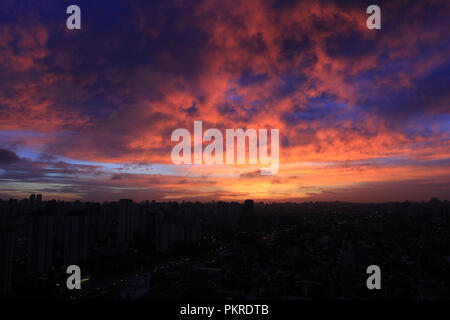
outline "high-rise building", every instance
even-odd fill
[[[127,246],[132,236],[132,229],[133,231],[132,222],[132,211],[133,203],[131,199],[120,199],[117,209],[114,214],[114,219],[112,223],[112,232],[115,236],[115,241],[117,246]]]
[[[29,246],[30,257],[29,264],[30,271],[34,273],[43,273],[49,271],[52,265],[53,253],[54,222],[54,215],[50,212],[46,210],[32,213],[31,222],[31,228]]]
[[[76,210],[68,213],[64,218],[64,265],[66,266],[74,264],[79,264],[87,259],[88,241],[88,217],[86,212],[81,210]]]
[[[6,296],[10,294],[11,290],[12,273],[13,269],[14,251],[14,230],[13,225],[9,224],[7,225],[0,225],[0,296]]]

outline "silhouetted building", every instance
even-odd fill
[[[253,212],[254,202],[254,201],[250,199],[246,199],[248,200],[245,200],[243,206],[245,214],[246,213],[251,213]]]
[[[79,210],[74,210],[64,217],[65,222],[64,225],[64,265],[66,266],[74,264],[79,264],[87,259],[88,241],[88,221],[87,212]]]
[[[40,211],[32,214],[31,223],[31,234],[29,244],[30,259],[29,260],[29,268],[32,273],[44,273],[50,270],[52,265],[53,253],[54,222],[54,214],[48,211]]]
[[[132,236],[132,213],[133,203],[131,199],[120,199],[119,204],[118,202],[118,207],[114,215],[115,219],[113,221],[112,232],[114,235],[115,241],[117,246],[121,247],[122,246],[127,246]]]
[[[14,229],[12,223],[7,225],[0,225],[0,296],[10,295],[11,290],[11,286],[13,266],[14,256]]]

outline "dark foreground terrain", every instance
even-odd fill
[[[357,204],[337,202],[327,203],[255,203],[250,200],[244,202],[178,203],[134,202],[125,198],[117,202],[97,203],[42,201],[41,197],[32,195],[29,199],[0,201],[0,295],[15,299],[212,299],[450,299],[450,223],[449,202],[433,199],[426,203],[411,203]],[[66,286],[66,267],[73,264],[80,265],[82,274],[82,290],[68,290]],[[366,270],[369,265],[378,265],[381,270],[381,290],[368,290],[366,284],[368,276]]]

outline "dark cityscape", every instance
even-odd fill
[[[427,202],[413,202],[370,204],[335,202],[266,203],[249,200],[242,202],[165,202],[145,201],[137,203],[129,199],[101,203],[46,200],[44,196],[32,194],[27,200],[0,200],[0,284],[1,296],[11,299],[60,299],[64,300],[109,299],[132,300],[137,299],[174,300],[190,298],[212,300],[237,299],[245,300],[264,299],[304,300],[317,299],[420,299],[429,300],[450,298],[450,221],[449,202],[434,198]],[[366,286],[366,267],[373,264],[380,266],[382,273],[382,290],[368,290]],[[66,286],[66,267],[73,264],[79,265],[82,273],[81,290],[68,290]]]

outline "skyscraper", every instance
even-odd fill
[[[12,272],[13,268],[14,252],[14,230],[12,224],[8,224],[6,225],[0,225],[0,296],[5,296],[10,294],[11,288]]]

